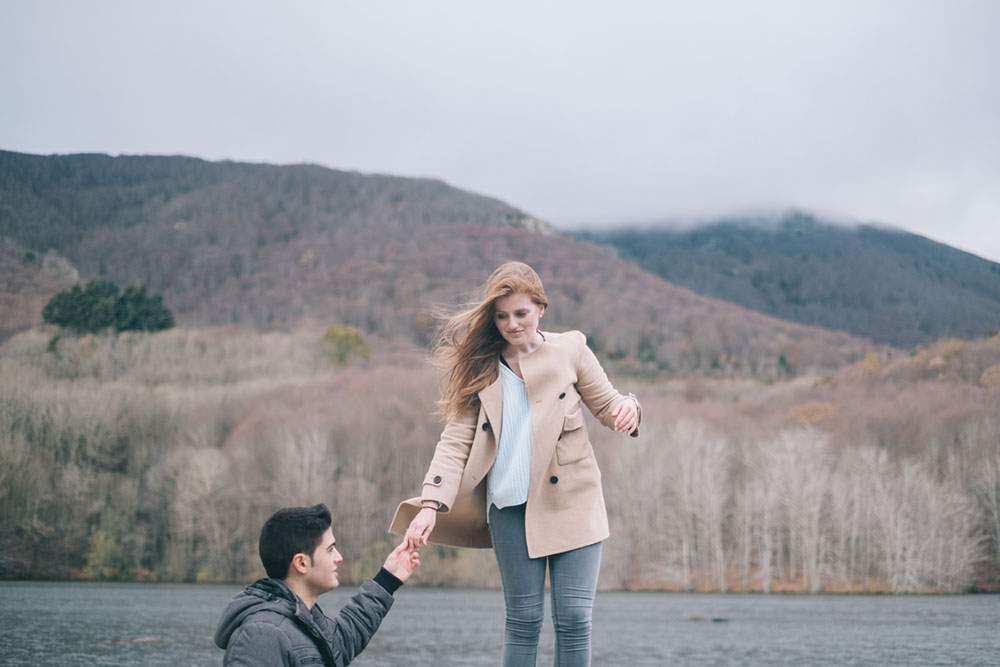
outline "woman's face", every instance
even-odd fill
[[[544,306],[537,305],[527,294],[513,294],[497,299],[494,303],[494,322],[501,335],[509,345],[517,346],[526,344],[536,339],[539,321],[544,311]]]

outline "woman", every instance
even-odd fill
[[[638,400],[617,393],[580,332],[550,333],[537,329],[548,303],[539,276],[526,264],[512,261],[497,268],[484,285],[479,302],[448,319],[436,348],[437,360],[444,370],[443,412],[447,422],[425,478],[422,496],[401,503],[390,531],[405,535],[408,548],[415,549],[431,541],[454,546],[493,547],[499,566],[506,606],[503,666],[534,665],[542,623],[545,571],[550,568],[551,604],[556,636],[556,666],[590,665],[591,613],[600,563],[601,543],[609,534],[599,471],[585,427],[581,403],[606,426],[637,437],[640,416]]]

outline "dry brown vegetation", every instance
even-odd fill
[[[6,577],[100,577],[172,580],[243,580],[259,575],[255,543],[262,520],[279,505],[327,502],[334,510],[338,538],[356,580],[374,571],[393,539],[384,532],[398,500],[416,493],[441,425],[434,413],[435,377],[421,350],[408,344],[371,338],[372,358],[334,367],[319,345],[323,327],[268,334],[227,327],[105,337],[62,337],[50,352],[51,330],[30,330],[0,344],[0,571]],[[907,354],[874,354],[840,371],[777,382],[707,376],[653,382],[620,376],[616,383],[644,399],[643,435],[634,442],[593,427],[613,528],[606,550],[602,586],[669,589],[958,591],[998,587],[1000,518],[1000,390],[990,378],[1000,360],[1000,341],[945,341]],[[496,586],[497,576],[490,552],[428,548],[418,581],[434,585]]]
[[[4,207],[0,214],[0,495],[0,576],[149,578],[164,580],[238,580],[257,576],[256,541],[260,524],[278,505],[330,503],[352,577],[371,574],[391,543],[384,529],[398,500],[416,493],[441,426],[434,414],[435,377],[421,350],[431,337],[431,309],[483,280],[494,266],[513,258],[539,270],[551,301],[546,321],[554,330],[581,329],[623,390],[636,390],[645,405],[644,435],[635,443],[594,428],[614,531],[607,548],[601,585],[638,588],[774,590],[961,590],[998,587],[1000,518],[1000,340],[942,342],[904,354],[840,333],[785,322],[674,286],[603,249],[565,236],[509,205],[426,180],[369,176],[314,167],[209,163],[188,158],[23,155],[0,151]],[[33,328],[45,299],[78,278],[99,275],[160,292],[184,328],[157,334],[73,337]],[[425,584],[495,586],[498,579],[490,552],[431,548],[418,577]],[[352,343],[355,359],[331,345],[359,330],[368,340]]]
[[[39,255],[15,244],[9,239],[0,239],[0,341],[41,321],[41,311],[53,294],[74,284],[78,278],[75,269],[55,253]]]

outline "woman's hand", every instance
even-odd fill
[[[411,522],[404,536],[404,541],[407,549],[411,551],[415,550],[427,544],[428,539],[436,523],[437,510],[430,507],[422,507],[421,509]]]
[[[639,423],[637,402],[630,397],[628,397],[613,410],[610,416],[615,418],[614,426],[615,430],[625,434],[630,434],[636,430]]]

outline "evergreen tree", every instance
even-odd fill
[[[174,327],[174,319],[170,310],[163,304],[161,295],[148,295],[144,286],[130,286],[122,294],[118,285],[102,276],[91,279],[83,288],[79,284],[54,295],[43,309],[42,315],[45,322],[82,333],[96,333],[111,329],[117,332],[126,330],[157,331]]]
[[[127,287],[121,296],[117,299],[115,307],[115,327],[117,331],[130,330],[157,331],[174,327],[174,320],[171,311],[163,304],[161,295],[147,295],[145,285]]]

